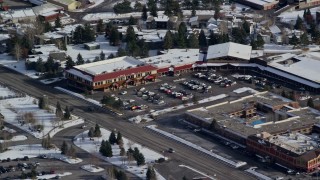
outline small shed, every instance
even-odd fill
[[[100,49],[100,44],[98,43],[85,43],[84,46],[85,49],[90,50]]]

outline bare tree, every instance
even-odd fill
[[[15,57],[17,61],[19,61],[22,55],[22,51],[23,53],[21,45],[17,42],[16,42],[14,46],[13,52],[14,56]]]

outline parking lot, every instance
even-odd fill
[[[245,81],[236,79],[230,75],[226,75],[216,72],[195,72],[190,74],[185,74],[178,77],[160,77],[157,81],[116,91],[108,92],[98,92],[88,96],[99,101],[100,101],[104,95],[113,97],[117,100],[120,99],[123,103],[123,108],[121,108],[121,112],[128,116],[133,116],[139,114],[175,106],[185,103],[195,102],[213,96],[223,94],[227,94],[238,88],[245,87],[256,88],[255,84]]]

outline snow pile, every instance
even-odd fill
[[[163,135],[167,137],[175,140],[181,143],[198,150],[198,151],[202,152],[206,154],[222,161],[232,166],[237,168],[242,166],[246,165],[246,162],[236,162],[228,159],[212,152],[205,149],[197,145],[183,139],[179,137],[162,130],[156,128],[156,125],[148,125],[150,126],[145,126],[149,129]]]
[[[67,156],[64,155],[59,153],[54,153],[56,154],[49,154],[48,156],[55,159],[60,160],[69,164],[77,164],[83,161],[83,160],[79,158],[75,158]]]
[[[9,128],[5,126],[2,130],[6,131],[10,133],[16,133],[16,130],[12,129]]]
[[[67,176],[68,175],[72,175],[72,173],[70,172],[62,172],[64,173],[56,174],[49,174],[38,176],[36,177],[39,179],[52,179],[53,177],[53,179],[59,176],[60,177]]]
[[[6,87],[4,87],[0,86],[0,99],[8,98],[16,96],[16,94],[8,88]]]
[[[60,87],[55,87],[55,88],[68,94],[70,94],[77,97],[85,100],[92,103],[93,104],[97,105],[98,106],[102,106],[100,102],[89,98],[86,98],[86,97],[82,95],[68,90]]]
[[[259,92],[249,87],[243,87],[241,88],[240,88],[233,90],[233,92],[238,94],[243,93],[247,91],[250,91],[248,92],[255,94]]]
[[[255,176],[259,178],[257,179],[267,180],[271,180],[273,179],[260,173],[256,171],[255,172],[255,168],[251,168],[253,167],[250,168],[246,170],[245,171],[249,173],[254,175]]]
[[[78,135],[74,139],[74,144],[80,148],[96,156],[101,159],[103,159],[117,166],[121,167],[127,171],[136,175],[141,178],[145,178],[148,165],[137,166],[135,161],[129,161],[124,157],[120,155],[120,149],[118,145],[112,145],[113,157],[108,158],[103,156],[99,153],[100,146],[102,140],[108,140],[111,132],[105,129],[100,128],[102,136],[98,138],[96,137],[91,140],[88,136],[88,130]],[[141,145],[133,142],[128,139],[123,137],[123,146],[126,151],[131,147],[133,150],[136,146],[143,155],[144,155],[146,164],[154,163],[157,159],[165,157],[164,156]]]
[[[208,102],[215,101],[221,99],[222,99],[228,96],[229,95],[223,94],[219,94],[221,95],[214,96],[200,100],[197,102],[200,104]]]
[[[56,133],[68,127],[83,123],[84,120],[74,116],[72,116],[72,120],[62,121],[58,121],[54,112],[54,107],[49,107],[53,110],[47,110],[39,109],[36,99],[27,95],[26,97],[0,100],[0,105],[1,113],[4,117],[4,121],[5,121],[29,133],[35,137],[40,139],[44,136],[48,134],[52,137]],[[26,122],[24,116],[26,113],[30,113],[33,115],[34,123],[32,124]],[[36,125],[43,126],[43,129],[41,131],[33,126],[33,124]]]
[[[60,77],[58,78],[53,78],[40,80],[41,83],[46,84],[51,84],[55,82],[61,81],[61,80],[65,78]]]
[[[99,172],[104,171],[104,169],[98,166],[93,165],[91,164],[87,164],[89,165],[85,165],[81,166],[81,168],[89,172]]]
[[[14,136],[9,140],[0,140],[0,143],[6,142],[19,141],[27,140],[27,136],[23,135],[16,135],[18,136]]]

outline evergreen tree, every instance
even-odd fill
[[[72,145],[71,145],[68,151],[67,155],[71,157],[76,157],[76,156],[75,153],[76,155],[76,150],[74,146]]]
[[[44,25],[44,32],[47,32],[52,31],[52,27],[51,22],[50,24],[47,20]]]
[[[132,12],[132,10],[131,3],[127,0],[125,0],[121,2],[116,4],[117,5],[114,5],[113,9],[116,14],[121,13],[128,13]]]
[[[56,113],[55,111],[56,117],[61,118],[63,117],[63,113],[59,100],[56,105]]]
[[[133,151],[133,157],[137,160],[138,157],[140,152],[138,148],[136,146]]]
[[[137,12],[141,12],[143,8],[143,5],[138,1],[136,1],[134,7],[134,11]]]
[[[207,40],[205,34],[203,30],[201,30],[199,36],[199,47],[202,49],[207,47]]]
[[[100,56],[100,60],[105,60],[105,53],[102,51],[101,50]]]
[[[310,108],[314,108],[314,103],[312,98],[309,98],[307,102],[307,106],[312,107]]]
[[[289,44],[294,45],[298,45],[299,41],[300,40],[296,37],[295,33],[289,41]]]
[[[62,26],[61,19],[60,21],[60,16],[58,16],[55,21],[55,28],[61,28]]]
[[[97,123],[95,126],[94,133],[94,137],[101,137],[101,132],[100,127]]]
[[[39,72],[45,72],[45,68],[44,63],[41,57],[39,57],[36,63],[36,71]]]
[[[211,32],[209,36],[209,45],[212,45],[219,44],[219,40],[217,35],[212,32]]]
[[[251,39],[250,46],[251,46],[253,50],[257,50],[258,48],[257,41],[254,41],[254,39]]]
[[[194,33],[193,33],[191,34],[190,35],[188,41],[188,47],[191,48],[199,48],[199,44],[198,41],[199,43],[198,39]]]
[[[163,48],[166,49],[171,49],[173,46],[173,42],[172,35],[170,30],[169,29],[166,33],[165,38],[164,36],[164,41]]]
[[[131,42],[134,43],[136,42],[136,35],[134,30],[132,26],[130,26],[127,28],[126,35],[126,42],[129,43]]]
[[[263,48],[263,47],[265,43],[262,36],[259,34],[257,36],[257,42],[256,43],[258,47]]]
[[[47,135],[46,137],[42,139],[42,143],[41,143],[43,148],[48,149],[50,148],[51,144],[51,140],[50,135]]]
[[[68,146],[66,142],[67,141],[63,141],[61,148],[61,154],[66,155],[68,151]]]
[[[148,6],[149,12],[150,10],[150,15],[154,16],[152,17],[157,17],[157,10],[158,12],[156,1],[154,0],[148,0],[147,4]]]
[[[142,13],[141,18],[143,21],[146,21],[148,16],[147,11],[146,5],[143,5]]]
[[[108,157],[112,157],[113,156],[112,147],[110,143],[110,142],[107,141],[105,142],[106,146],[105,156]]]
[[[112,27],[109,38],[109,41],[112,46],[118,46],[120,43],[120,35],[116,27]]]
[[[301,30],[305,29],[304,28],[303,21],[300,17],[301,16],[298,16],[296,22],[295,26],[294,24],[294,29]]]
[[[220,7],[219,6],[215,8],[214,16],[213,16],[215,20],[218,20],[219,19],[221,15],[220,14]]]
[[[84,35],[84,29],[82,25],[78,25],[75,29],[75,31],[71,34],[73,34],[72,39],[73,37],[73,42],[76,44],[83,43]]]
[[[136,25],[136,20],[132,17],[134,16],[130,16],[128,23],[130,25]]]
[[[128,55],[127,54],[127,52],[123,49],[120,47],[118,50],[117,55],[119,57]]]
[[[68,106],[65,107],[64,119],[69,120],[71,116],[70,110]]]
[[[100,153],[104,156],[106,156],[106,152],[107,148],[105,140],[102,140],[101,143],[99,150]]]
[[[246,44],[247,44],[247,35],[244,29],[243,28],[239,28],[235,27],[237,28],[232,28],[232,34],[233,40],[235,43]]]
[[[66,61],[66,69],[69,69],[73,67],[74,65],[75,67],[75,64],[71,57],[69,56],[67,56]]]
[[[157,179],[155,171],[153,167],[151,166],[149,166],[146,174],[146,180],[156,180]]]
[[[141,153],[140,152],[136,160],[137,162],[137,164],[138,166],[146,164],[145,163],[145,158],[143,154]]]
[[[84,60],[81,54],[79,53],[77,56],[77,60],[76,64],[79,65],[80,65],[84,64]]]
[[[124,172],[122,171],[120,171],[116,173],[116,179],[119,180],[128,180],[128,178]]]
[[[99,33],[103,33],[105,30],[104,23],[103,25],[103,20],[101,19],[99,19],[96,27],[96,31]]]
[[[114,54],[112,53],[106,58],[109,59],[115,58]]]
[[[116,142],[119,146],[122,142],[123,144],[122,135],[119,131],[118,131],[116,139]]]
[[[242,27],[247,35],[250,33],[250,23],[248,21],[244,21],[242,25]]]
[[[304,46],[309,45],[309,41],[307,33],[303,33],[300,38],[300,43]]]
[[[187,27],[185,23],[183,22],[181,23],[180,24],[178,30],[178,41],[177,41],[179,48],[184,48],[186,47],[187,33]]]
[[[117,143],[117,139],[115,133],[115,131],[112,131],[109,137],[109,140],[110,144],[114,144]]]
[[[39,98],[38,107],[41,109],[47,109],[48,105],[48,100],[47,96],[43,96]]]
[[[95,41],[95,33],[93,29],[89,24],[85,24],[84,27],[83,38],[83,42],[90,42]]]
[[[55,64],[54,59],[50,56],[48,56],[48,58],[44,65],[47,73],[48,71],[50,75],[51,74],[55,74],[52,72],[56,69],[54,68]]]
[[[124,148],[122,146],[120,149],[120,156],[125,156],[126,153]]]
[[[90,138],[94,137],[94,129],[95,128],[91,127],[88,132],[88,137],[90,137]]]

